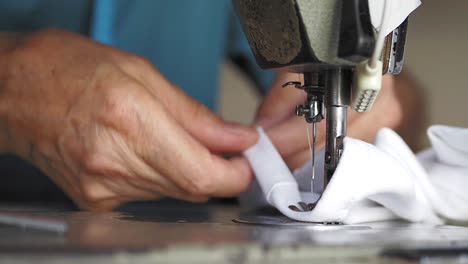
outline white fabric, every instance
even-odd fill
[[[311,172],[310,162],[292,174],[263,130],[259,128],[259,142],[244,153],[251,164],[259,186],[254,185],[244,198],[244,203],[258,206],[266,201],[277,208],[281,213],[295,220],[310,222],[341,222],[349,224],[402,218],[409,221],[439,223],[446,219],[458,221],[468,221],[468,147],[468,129],[434,126],[427,131],[434,148],[415,156],[404,142],[394,131],[385,128],[379,131],[374,145],[350,138],[345,138],[344,149],[339,165],[316,207],[311,212],[297,212],[287,208],[300,202],[315,202],[320,195],[310,190]],[[316,157],[321,163],[317,163],[314,184],[323,178],[323,149]]]
[[[396,28],[421,4],[421,0],[369,0],[369,8],[371,17],[371,21],[373,25],[378,31],[382,30],[387,35]],[[391,15],[385,19],[388,19],[385,24],[385,28],[381,29],[380,28],[382,14],[385,1],[389,1],[389,9],[391,9],[387,12]]]

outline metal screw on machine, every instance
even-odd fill
[[[302,116],[310,111],[311,110],[306,108],[302,105],[298,105],[296,106],[296,110],[295,112],[297,116]]]
[[[315,96],[311,96],[311,98],[307,100],[306,104],[304,105],[297,105],[296,108],[296,115],[299,116],[305,116],[306,122],[311,123],[316,123],[320,122],[323,118],[323,112],[322,107],[323,103],[321,99],[319,97]]]
[[[282,87],[292,86],[297,89],[305,91],[307,95],[307,98],[303,105],[296,105],[296,116],[304,116],[307,123],[317,123],[324,119],[323,112],[323,99],[325,94],[323,81],[322,74],[317,72],[309,72],[304,74],[304,85],[300,82],[296,81],[292,81],[284,83]]]

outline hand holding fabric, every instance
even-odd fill
[[[243,191],[251,182],[252,174],[246,160],[242,157],[226,160],[220,154],[227,152],[239,152],[256,142],[257,135],[253,129],[225,122],[191,98],[180,89],[166,79],[147,61],[134,55],[97,43],[78,35],[60,30],[48,30],[35,33],[23,39],[2,56],[2,93],[0,106],[1,122],[0,142],[3,151],[12,152],[33,163],[49,176],[82,208],[96,210],[107,210],[127,201],[158,198],[164,196],[193,201],[204,201],[212,196],[231,196]]]

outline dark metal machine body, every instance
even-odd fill
[[[304,73],[304,82],[287,82],[285,86],[291,85],[307,92],[307,98],[303,105],[296,106],[296,114],[305,116],[305,120],[316,128],[316,124],[326,116],[326,138],[325,171],[323,183],[317,190],[314,185],[314,192],[323,192],[338,164],[343,148],[343,140],[346,135],[347,109],[350,102],[354,70],[357,64],[370,58],[375,48],[375,30],[371,22],[368,0],[232,0],[251,48],[260,67],[280,71]],[[402,66],[407,20],[387,37],[384,50],[382,53],[383,73],[398,74]]]

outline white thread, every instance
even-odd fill
[[[377,37],[374,51],[368,65],[369,65],[370,68],[374,69],[377,67],[377,63],[380,59],[383,48],[385,44],[385,40],[386,36],[384,32],[384,30],[387,26],[387,25],[390,21],[389,17],[390,17],[391,8],[390,6],[391,4],[389,0],[385,0],[383,8],[382,13],[379,30]]]
[[[310,134],[308,126],[308,124],[306,121],[305,125],[306,129],[307,137],[309,148],[311,160],[311,162],[314,162],[313,158],[314,159],[312,147],[310,138]],[[313,192],[313,184],[315,176],[314,169],[312,169],[311,172],[312,179],[311,182],[311,192]],[[313,165],[312,167],[314,167]]]

